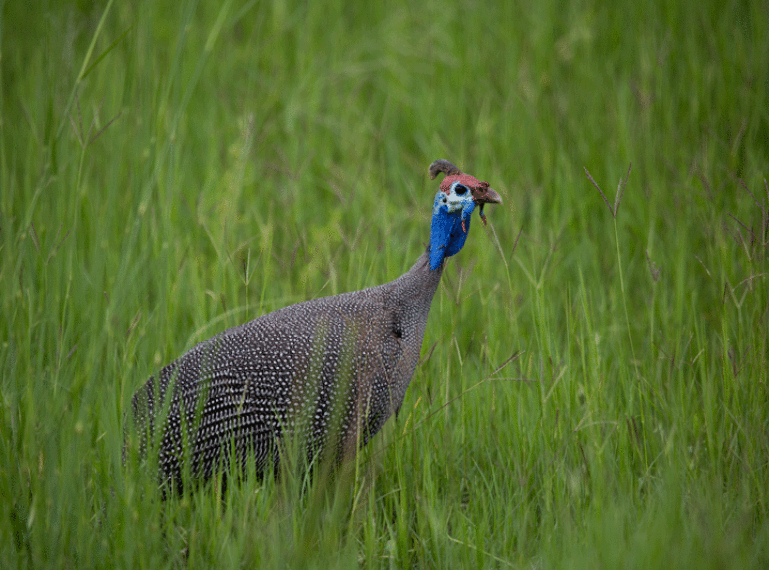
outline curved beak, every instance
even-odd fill
[[[502,204],[502,200],[500,196],[497,192],[490,188],[488,188],[485,193],[481,194],[474,198],[475,202],[481,205],[487,203]]]
[[[502,204],[502,200],[499,194],[488,186],[482,191],[475,193],[474,198],[474,202],[479,205],[479,215],[484,225],[487,225],[487,220],[483,210],[485,204]]]

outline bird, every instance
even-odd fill
[[[244,471],[250,467],[262,478],[270,468],[279,475],[281,454],[290,438],[298,444],[310,464],[323,456],[336,465],[355,455],[400,408],[419,359],[431,303],[440,281],[446,259],[458,253],[465,244],[473,211],[477,209],[485,225],[484,204],[502,204],[500,196],[489,184],[463,172],[447,160],[433,161],[428,170],[431,179],[445,173],[434,198],[429,245],[408,271],[391,282],[357,291],[304,301],[261,316],[197,344],[144,383],[133,396],[130,410],[138,436],[138,454],[143,458],[154,448],[161,482],[181,492],[187,479],[198,482],[227,477],[235,466]]]

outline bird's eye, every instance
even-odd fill
[[[463,185],[459,184],[457,184],[454,189],[455,193],[460,196],[465,194],[467,190],[467,187]]]

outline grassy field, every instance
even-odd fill
[[[53,2],[0,2],[0,567],[69,568],[729,568],[769,568],[769,41],[769,2],[644,2],[468,2],[404,6],[335,2]],[[221,500],[209,489],[163,502],[152,478],[136,461],[121,462],[123,418],[132,394],[151,374],[200,340],[286,304],[381,283],[401,275],[424,249],[435,188],[426,168],[436,158],[447,158],[501,192],[505,205],[487,208],[488,229],[475,222],[464,250],[450,261],[432,308],[423,355],[401,412],[333,482],[317,479],[309,486],[291,477],[230,487]]]

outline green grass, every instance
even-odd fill
[[[337,2],[79,2],[0,2],[0,549],[2,568],[416,567],[453,568],[766,568],[769,564],[769,242],[769,6],[766,1],[685,3],[465,3],[402,7]],[[505,206],[488,208],[489,229],[475,222],[464,250],[449,263],[431,312],[423,355],[400,414],[335,481],[255,481],[229,488],[222,500],[206,490],[163,502],[151,476],[134,461],[121,465],[123,418],[132,394],[153,372],[202,339],[288,303],[386,282],[405,271],[425,246],[434,185],[426,166],[445,157],[500,190]],[[616,216],[612,214],[616,188],[632,164]],[[610,209],[585,173],[586,169],[606,196]]]

